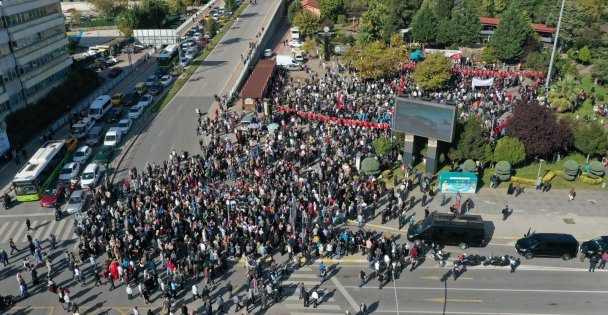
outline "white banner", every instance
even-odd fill
[[[472,83],[472,87],[475,88],[481,86],[492,86],[494,82],[494,78],[487,79],[473,78]]]

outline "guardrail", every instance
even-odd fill
[[[220,95],[227,95],[229,99],[232,99],[241,86],[246,76],[247,76],[252,63],[256,61],[259,54],[259,49],[269,31],[269,26],[284,3],[284,0],[278,1],[275,10],[272,14],[268,15],[262,24],[261,29],[262,27],[261,35],[259,36],[259,40],[255,45],[246,61],[245,61],[241,70],[233,84],[228,93],[224,93],[232,80],[233,75],[228,81],[228,85],[224,89]],[[267,21],[269,17],[272,21],[268,22]]]

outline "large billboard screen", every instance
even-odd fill
[[[394,130],[414,135],[447,142],[452,142],[453,138],[456,112],[456,106],[448,105],[411,98],[405,98],[399,97],[396,102],[396,112]]]

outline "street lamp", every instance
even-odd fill
[[[539,162],[539,167],[537,175],[537,179],[538,178],[540,177],[542,162],[546,161],[543,159],[541,159],[539,160],[540,164]]]
[[[551,73],[554,61],[555,51],[556,51],[559,34],[565,3],[565,0],[562,0],[558,22],[555,36],[553,44],[553,48],[551,53],[550,62],[547,74],[547,76],[545,84],[545,89],[548,89],[551,77]]]
[[[323,56],[325,61],[329,61],[330,55],[330,41],[331,37],[335,34],[334,32],[330,32],[330,28],[326,25],[323,30],[324,31],[319,33],[318,32],[319,36],[323,37],[324,49],[323,47],[324,52],[324,56]]]

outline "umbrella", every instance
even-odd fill
[[[276,123],[272,123],[268,125],[267,128],[270,131],[279,129],[279,125]]]
[[[410,60],[415,60],[424,59],[424,53],[419,50],[417,50],[410,55]]]
[[[251,123],[248,125],[248,129],[258,129],[260,128],[260,124],[255,123]]]

